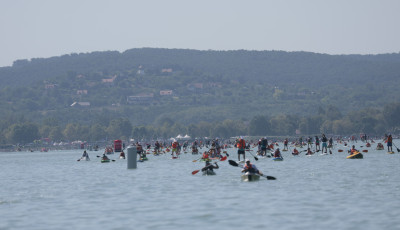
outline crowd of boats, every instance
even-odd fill
[[[136,150],[138,157],[138,162],[144,162],[148,160],[148,155],[159,156],[159,155],[170,154],[172,159],[179,159],[182,154],[200,155],[198,159],[193,160],[193,162],[205,162],[204,167],[193,171],[192,176],[202,171],[202,174],[207,176],[216,175],[215,170],[219,168],[218,161],[225,161],[230,157],[228,161],[231,166],[243,168],[241,177],[243,181],[256,181],[263,177],[269,180],[277,179],[272,176],[266,176],[247,158],[245,158],[246,154],[251,155],[256,162],[259,158],[270,158],[274,161],[284,161],[282,152],[290,152],[292,156],[301,156],[299,155],[311,156],[317,153],[321,155],[330,155],[334,151],[343,152],[347,149],[348,154],[345,158],[352,159],[363,159],[363,153],[368,152],[368,148],[372,148],[376,144],[375,150],[385,150],[385,146],[381,142],[386,144],[389,154],[395,154],[391,146],[394,145],[400,153],[400,149],[395,146],[390,134],[380,141],[366,138],[361,140],[360,150],[355,148],[355,144],[359,140],[351,139],[345,140],[337,138],[334,143],[333,139],[322,135],[322,138],[306,138],[303,142],[303,138],[291,141],[287,138],[282,141],[274,141],[270,143],[266,137],[261,138],[257,140],[246,140],[242,137],[239,137],[235,140],[219,140],[218,138],[204,142],[197,139],[191,142],[187,141],[181,142],[175,139],[168,143],[159,141],[145,143],[143,146],[141,142],[130,143]],[[115,160],[109,158],[108,155],[119,153],[119,159],[126,159],[124,148],[114,148],[107,146],[104,151],[102,156],[96,155],[96,157],[101,159],[100,163],[108,163]],[[228,154],[228,149],[237,149],[237,161],[232,159],[235,157]],[[86,150],[78,161],[90,161],[89,155]]]

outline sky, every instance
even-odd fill
[[[21,0],[20,0],[0,0],[0,67],[11,66],[16,59],[44,58],[74,53],[85,53],[97,51],[123,51],[134,48],[150,47],[155,48],[171,48],[205,50],[265,50],[302,51],[331,54],[367,54],[400,53],[400,0]]]

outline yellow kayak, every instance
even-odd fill
[[[363,157],[362,153],[358,152],[356,152],[346,157],[348,159],[363,159]]]

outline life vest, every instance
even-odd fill
[[[202,158],[204,159],[208,159],[209,158],[209,154],[205,152],[204,151]]]
[[[137,145],[137,151],[142,151],[143,149],[141,145]]]
[[[391,143],[392,141],[392,137],[390,136],[386,139],[388,140],[386,141]]]
[[[172,145],[173,148],[177,148],[178,144],[177,142],[173,142]]]
[[[245,149],[245,145],[246,147],[245,142],[242,138],[240,141],[239,139],[239,142],[237,144],[237,148],[240,149]]]
[[[256,169],[254,168],[252,164],[245,164],[244,168],[245,172],[256,173]]]

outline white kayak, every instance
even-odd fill
[[[248,173],[244,173],[246,174],[241,175],[241,180],[244,181],[248,182],[249,181],[258,181],[260,179],[260,175],[256,174]]]

